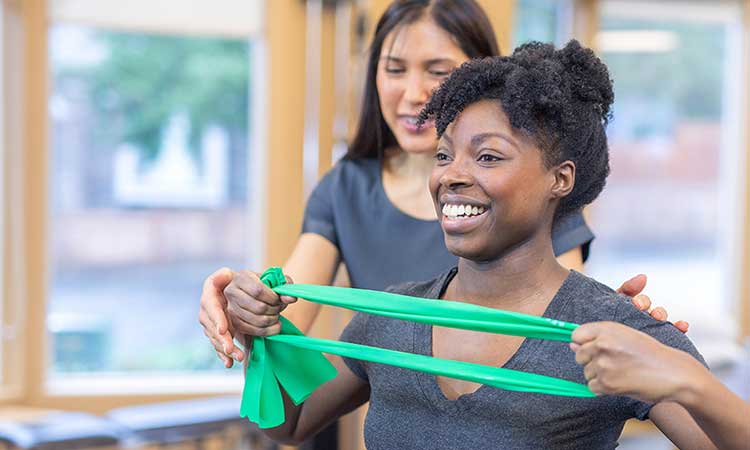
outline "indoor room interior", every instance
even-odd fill
[[[242,362],[226,369],[198,321],[205,278],[221,267],[258,271],[284,264],[300,234],[306,204],[317,183],[345,154],[356,130],[367,67],[367,51],[377,22],[392,0],[0,0],[0,403],[0,449],[204,449],[365,449],[362,434],[366,404],[315,438],[297,446],[275,444],[238,412],[244,381]],[[644,294],[668,312],[669,320],[689,322],[688,334],[717,378],[748,403],[750,396],[750,0],[477,0],[489,18],[503,55],[530,39],[562,45],[574,38],[593,50],[609,68],[615,93],[612,119],[607,128],[611,171],[603,192],[582,214],[595,236],[582,271],[615,289],[637,273],[649,277]],[[630,420],[619,439],[620,449],[676,449],[649,421]],[[308,335],[336,340],[354,314],[350,311],[325,305]],[[336,272],[335,285],[352,286],[344,261]]]

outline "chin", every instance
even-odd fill
[[[486,246],[479,243],[465,242],[468,240],[462,239],[452,239],[446,236],[445,243],[446,247],[449,252],[454,255],[461,258],[473,261],[482,261],[487,259],[486,250]]]
[[[397,138],[400,148],[406,152],[412,154],[429,154],[431,155],[436,152],[438,140],[434,139],[434,134],[429,136],[427,136],[416,138],[411,136],[403,138]]]

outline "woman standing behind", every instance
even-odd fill
[[[378,289],[409,280],[425,280],[457,264],[457,258],[447,251],[427,186],[433,165],[437,142],[434,125],[417,126],[417,117],[435,89],[456,68],[469,59],[500,55],[495,34],[485,13],[474,0],[397,0],[390,5],[377,24],[368,59],[363,102],[356,134],[347,154],[321,181],[312,194],[306,207],[302,233],[283,269],[296,283],[331,284],[340,261],[346,264],[352,287]],[[244,271],[234,274],[228,269],[220,269],[206,280],[201,300],[200,322],[226,367],[244,359],[244,353],[233,344],[233,335],[273,335],[279,331],[278,313],[296,299],[279,297],[262,284],[255,273]],[[557,221],[553,234],[554,251],[563,266],[580,270],[593,236],[579,211]],[[300,302],[284,314],[304,332],[308,332],[321,308],[316,303]],[[620,290],[631,296],[639,294],[646,282],[643,276],[625,283]],[[633,301],[644,310],[651,304],[647,297],[640,296]],[[666,319],[666,312],[657,307],[653,317]],[[234,277],[235,283],[227,288]]]

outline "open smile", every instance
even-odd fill
[[[432,119],[428,120],[420,127],[418,125],[418,115],[398,115],[398,123],[406,130],[411,133],[416,134],[420,134],[428,132],[434,133],[434,122]]]
[[[482,222],[487,214],[489,208],[482,205],[471,204],[467,203],[444,203],[442,209],[442,214],[441,221],[444,231],[448,233],[465,233],[472,230]]]

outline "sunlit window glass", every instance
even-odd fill
[[[728,319],[735,303],[732,276],[733,259],[727,250],[737,246],[733,205],[739,193],[734,167],[740,147],[736,125],[738,81],[734,73],[740,73],[737,54],[740,44],[734,13],[721,9],[729,3],[711,5],[709,15],[686,4],[679,8],[647,3],[605,2],[596,44],[615,81],[614,119],[608,130],[611,154],[611,173],[603,194],[590,209],[590,220],[597,237],[587,269],[595,277],[617,286],[627,277],[640,273],[649,275],[648,291],[657,304],[666,306],[672,319],[684,319],[693,323],[690,334],[709,361],[731,347],[735,334],[735,322]]]
[[[570,19],[569,15],[573,4],[568,0],[518,0],[515,5],[513,31],[513,42],[514,48],[521,44],[532,40],[544,42],[550,42],[559,44],[570,38]]]
[[[250,50],[247,41],[98,31],[74,26],[53,26],[49,42],[52,88],[49,103],[51,129],[50,148],[50,281],[48,311],[50,362],[52,373],[160,371],[204,371],[222,368],[196,320],[202,280],[219,266],[246,267],[247,193],[247,160]]]

